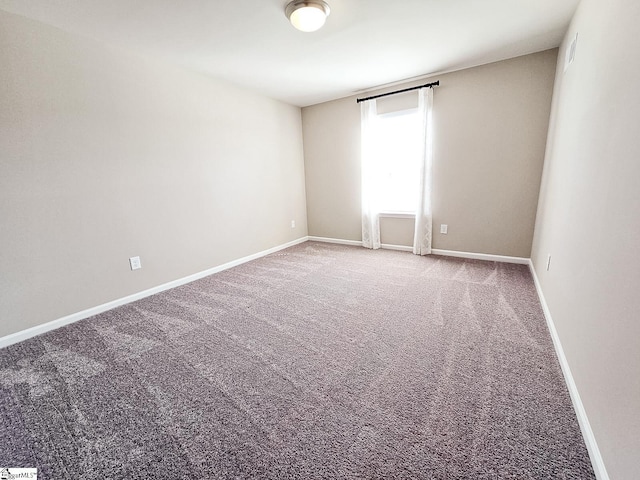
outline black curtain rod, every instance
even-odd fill
[[[406,92],[423,88],[431,88],[435,86],[439,86],[439,81],[434,81],[436,82],[429,83],[422,85],[408,88],[387,93],[377,95],[364,98],[358,98],[357,103],[392,95]]]

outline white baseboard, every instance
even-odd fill
[[[432,254],[462,258],[502,262],[507,263],[521,264],[528,265],[530,260],[528,258],[497,255],[457,251],[437,249],[432,249]],[[358,241],[341,239],[325,237],[309,236],[307,240],[329,243],[358,246],[362,246],[362,242]],[[386,249],[413,252],[413,248],[410,246],[386,244],[382,244],[381,248]]]
[[[492,261],[506,263],[521,264],[528,265],[530,260],[529,258],[498,255],[467,252],[436,249],[432,249],[432,254],[439,255],[463,258]]]
[[[316,241],[320,242],[338,244],[356,246],[362,246],[362,241],[358,241],[341,239],[325,237],[309,236],[306,238],[310,241]]]
[[[316,241],[320,242],[338,244],[354,246],[362,246],[362,241],[358,241],[341,239],[325,237],[309,236],[308,239],[310,241]],[[412,247],[408,246],[401,245],[385,244],[381,244],[381,248],[385,249],[403,251],[407,251],[412,252]]]
[[[244,257],[226,263],[167,283],[118,299],[48,322],[0,338],[0,348],[2,348],[58,328],[104,312],[163,291],[183,285],[213,274],[239,265],[265,256],[278,251],[307,241],[309,237],[305,236],[290,242]]]
[[[608,474],[585,410],[567,360],[559,337],[549,309],[547,304],[532,261],[530,259],[528,263],[531,272],[553,343],[570,395],[588,452],[591,460],[595,475],[598,480],[609,480]]]
[[[386,244],[381,244],[381,248],[383,249],[400,251],[413,252],[413,247],[409,246],[402,245]]]

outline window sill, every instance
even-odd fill
[[[411,219],[415,218],[415,213],[403,212],[383,212],[379,213],[380,218],[381,217],[390,218],[406,218]]]

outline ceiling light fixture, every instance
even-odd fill
[[[285,7],[285,14],[295,28],[304,32],[312,32],[318,30],[324,25],[326,18],[330,13],[330,7],[324,0],[293,0]]]

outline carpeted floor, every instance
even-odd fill
[[[527,266],[449,258],[308,242],[0,350],[0,466],[38,467],[40,479],[205,479],[230,478],[511,479],[590,479],[594,476]]]

